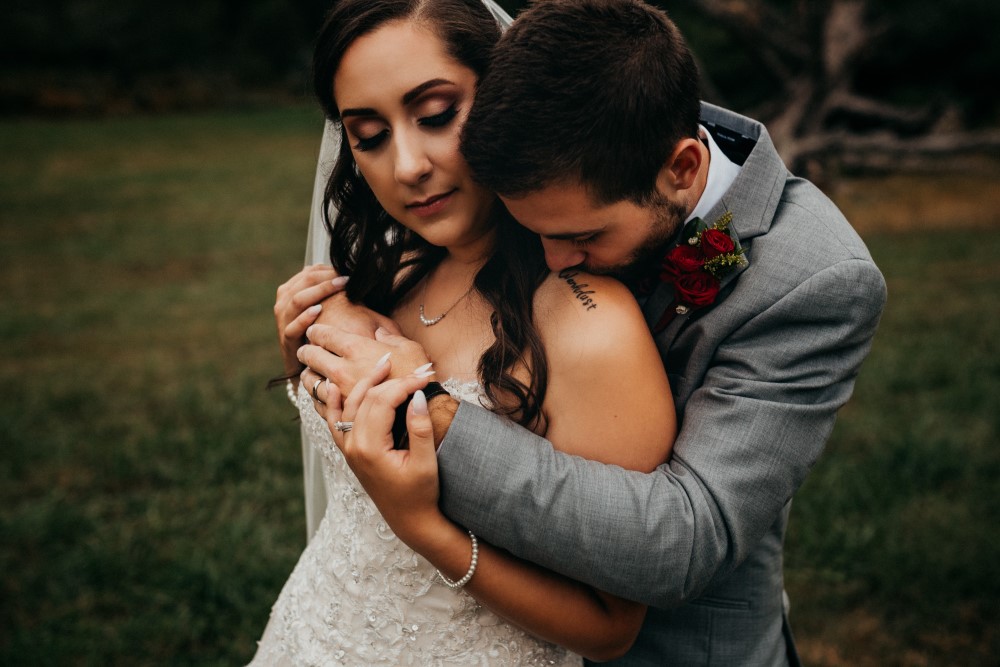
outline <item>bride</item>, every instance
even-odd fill
[[[579,274],[569,279],[547,273],[539,240],[515,223],[493,194],[476,184],[458,150],[461,127],[500,29],[480,0],[343,0],[335,5],[319,36],[314,59],[316,91],[327,115],[340,126],[341,151],[325,188],[324,211],[338,210],[330,228],[332,268],[314,266],[303,270],[281,288],[275,309],[288,374],[299,371],[295,353],[322,300],[349,275],[348,297],[392,318],[375,321],[421,344],[434,368],[403,369],[384,382],[399,360],[383,359],[346,399],[343,415],[356,414],[357,427],[343,434],[345,447],[389,438],[394,414],[374,398],[396,393],[396,403],[413,394],[407,417],[414,447],[406,455],[418,455],[417,425],[426,423],[426,386],[431,373],[457,398],[479,402],[542,434],[564,452],[648,472],[668,457],[676,427],[671,396],[660,358],[636,303],[626,288],[609,278]],[[274,605],[252,664],[400,665],[405,664],[580,665],[579,655],[603,661],[624,654],[640,629],[646,608],[542,569],[485,544],[444,517],[437,508],[437,487],[417,494],[402,508],[374,502],[347,466],[322,415],[322,399],[334,401],[337,389],[307,369],[295,394],[307,445],[322,455],[322,476],[329,502],[319,526]],[[410,549],[427,544],[454,545],[450,561],[432,564]],[[425,438],[419,446],[435,480],[433,448],[428,459]],[[601,443],[600,448],[580,449],[579,442]]]

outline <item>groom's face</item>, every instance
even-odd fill
[[[574,266],[595,274],[627,276],[629,269],[644,262],[674,236],[685,215],[684,207],[666,200],[644,206],[625,200],[606,205],[596,203],[582,184],[572,183],[548,186],[519,198],[500,197],[514,218],[541,238],[548,267],[555,272]]]

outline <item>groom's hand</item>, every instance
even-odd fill
[[[341,291],[326,298],[322,303],[322,309],[320,315],[316,318],[315,323],[333,326],[348,332],[373,338],[377,329],[381,327],[395,334],[400,334],[397,324],[391,319],[375,312],[365,306],[351,302],[347,297],[345,292]]]
[[[318,324],[309,328],[306,333],[310,344],[301,347],[298,352],[298,360],[314,371],[337,385],[342,395],[348,396],[360,379],[368,374],[384,359],[388,361],[390,378],[404,377],[422,367],[424,372],[429,372],[429,360],[421,345],[415,342],[382,328],[376,328],[374,338],[335,327]]]

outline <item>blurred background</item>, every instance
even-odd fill
[[[11,665],[84,664],[235,664],[250,659],[270,608],[305,542],[298,425],[282,391],[264,392],[267,379],[281,372],[271,313],[276,286],[301,267],[312,184],[323,120],[308,92],[310,46],[329,1],[203,1],[8,0],[0,27],[0,664]],[[800,649],[809,665],[994,665],[1000,652],[1000,577],[995,573],[1000,551],[1000,323],[1000,187],[999,4],[989,0],[814,0],[679,0],[662,3],[690,39],[703,70],[705,98],[765,120],[789,166],[817,181],[849,215],[887,277],[890,299],[874,348],[823,457],[796,498],[786,549],[787,582]],[[500,2],[515,14],[524,3]]]

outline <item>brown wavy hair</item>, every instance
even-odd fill
[[[393,20],[406,19],[424,24],[438,35],[453,58],[483,77],[501,33],[496,21],[479,0],[341,0],[330,11],[319,34],[313,60],[314,91],[328,119],[338,124],[341,136],[340,153],[325,187],[323,214],[325,224],[331,235],[330,260],[340,274],[352,276],[346,291],[350,299],[382,313],[389,313],[397,302],[433,270],[445,256],[444,248],[434,246],[387,215],[356,167],[333,94],[333,79],[345,51],[356,39]],[[533,295],[548,273],[540,240],[516,222],[497,199],[490,214],[497,227],[493,253],[474,278],[473,286],[492,308],[491,325],[495,340],[479,360],[477,372],[494,410],[527,426],[542,425],[541,405],[547,388],[547,362],[533,316]],[[513,372],[522,366],[530,372],[528,385],[515,378]],[[331,220],[331,206],[337,213]]]

